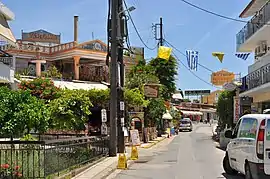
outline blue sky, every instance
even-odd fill
[[[252,54],[246,62],[235,57],[236,41],[235,36],[245,24],[243,23],[222,19],[190,7],[179,0],[172,0],[168,1],[160,0],[125,0],[130,5],[134,5],[137,9],[131,13],[134,21],[144,40],[152,47],[157,42],[153,40],[151,28],[152,23],[158,23],[160,17],[163,17],[164,24],[165,38],[184,53],[187,50],[198,50],[200,54],[198,62],[214,71],[225,69],[237,73],[241,72],[243,76],[247,74],[247,66],[253,63],[253,56]],[[43,29],[53,33],[61,33],[63,42],[73,41],[73,15],[79,15],[79,39],[81,42],[91,40],[93,31],[95,39],[106,40],[106,34],[107,0],[48,0],[44,1],[22,0],[2,0],[2,2],[10,8],[15,14],[17,18],[10,24],[17,39],[21,37],[21,30],[28,31]],[[230,17],[237,17],[250,0],[243,0],[239,1],[231,0],[188,0],[191,2],[202,7]],[[183,89],[209,89],[214,90],[215,88],[201,81],[194,76],[186,69],[179,64],[177,86]],[[132,46],[143,46],[130,24],[130,36]],[[211,73],[200,67],[195,73],[202,78],[210,82],[210,77]],[[224,61],[222,64],[210,54],[214,51],[220,51],[225,53]],[[148,58],[157,56],[157,50],[152,51],[145,49],[146,57]],[[182,61],[186,64],[186,58],[175,51]]]

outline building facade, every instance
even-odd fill
[[[236,36],[237,46],[237,52],[254,52],[254,63],[248,67],[248,75],[242,78],[242,92],[240,93],[240,97],[249,97],[253,98],[251,108],[252,113],[262,113],[263,109],[270,108],[270,54],[270,35],[269,37],[270,29],[269,23],[270,19],[270,2],[265,0],[252,0],[245,8],[240,15],[241,18],[251,17],[251,19],[240,31]]]
[[[42,73],[46,71],[50,66],[55,66],[62,75],[63,80],[69,81],[74,80],[97,82],[109,82],[109,72],[108,63],[110,59],[107,56],[107,45],[103,42],[97,39],[81,43],[78,42],[78,16],[74,16],[74,40],[70,42],[64,43],[61,42],[61,34],[55,34],[42,29],[31,32],[26,32],[22,31],[22,35],[20,39],[17,39],[15,45],[5,44],[0,47],[1,50],[13,55],[16,59],[16,73],[26,76],[42,76]],[[125,56],[124,58],[125,64],[127,68],[134,64],[131,56]]]
[[[212,92],[208,95],[202,96],[201,100],[203,104],[217,105],[215,104],[217,104],[219,95],[222,91],[221,90],[217,90]]]
[[[14,47],[15,47],[16,43],[15,45],[16,40],[9,26],[8,22],[14,20],[15,16],[13,12],[4,5],[5,4],[0,3],[0,46],[8,45]],[[15,58],[10,54],[2,50],[0,50],[0,83],[13,83],[14,81],[15,59]]]

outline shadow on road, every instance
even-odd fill
[[[234,175],[229,175],[225,173],[223,173],[221,174],[225,177],[223,178],[230,179],[244,179],[244,175],[239,175],[241,174],[237,175],[232,176]]]
[[[222,151],[226,151],[226,148],[224,147],[216,146],[216,148],[222,150]]]

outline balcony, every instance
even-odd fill
[[[8,20],[14,20],[15,18],[15,16],[13,12],[2,3],[0,1],[0,13],[4,15],[7,21]]]
[[[269,37],[270,29],[270,23],[269,25],[270,17],[270,2],[267,2],[262,8],[244,27],[236,36],[237,50],[239,52],[249,52],[254,51],[255,48],[259,45],[261,41],[267,41],[269,45],[270,43],[270,35]]]
[[[13,83],[14,81],[14,80],[15,62],[13,57],[0,57],[0,83]]]

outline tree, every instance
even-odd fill
[[[150,100],[145,112],[146,112],[145,125],[146,126],[150,125],[151,126],[156,126],[160,120],[161,120],[163,115],[166,111],[165,102],[162,98],[152,98]]]
[[[176,59],[172,56],[170,56],[169,60],[162,59],[158,58],[155,58],[150,61],[149,65],[153,67],[155,76],[157,76],[160,82],[163,86],[163,90],[162,95],[165,100],[167,100],[171,99],[172,95],[176,90],[175,77],[176,74],[177,76],[177,63]]]
[[[137,65],[136,65],[132,68],[130,72],[127,76],[126,85],[126,87],[130,89],[137,88],[143,91],[144,84],[151,83],[159,83],[159,80],[157,76],[155,76],[155,70],[152,66],[148,65],[147,65],[145,60],[140,60]]]
[[[88,95],[88,92],[85,90],[71,90],[65,89],[67,90],[61,90],[59,94],[59,98],[53,100],[49,102],[51,113],[52,111],[52,119],[51,123],[53,124],[52,128],[60,129],[75,130],[77,131],[84,130],[84,125],[87,121],[88,119],[88,115],[92,114],[91,113],[89,108],[93,106]]]
[[[227,123],[228,127],[232,127],[233,125],[233,98],[235,95],[235,91],[229,92],[231,91],[224,91],[220,93],[217,104],[217,113],[219,117],[220,120],[219,120],[221,128],[224,129]]]
[[[87,91],[87,94],[90,100],[93,105],[93,106],[97,107],[101,107],[105,108],[108,104],[110,99],[110,91],[109,89],[103,90],[92,89],[92,90]]]
[[[149,101],[145,100],[144,96],[138,88],[134,88],[136,89],[125,89],[124,91],[124,95],[125,101],[128,107],[139,106],[146,107],[148,105]]]
[[[31,95],[29,91],[21,91],[23,90],[16,91],[12,91],[8,88],[2,87],[0,90],[0,125],[1,123],[0,133],[1,135],[8,136],[12,135],[15,136],[21,136],[28,133],[32,130],[37,131],[41,133],[45,132],[48,128],[48,124],[50,116],[50,112],[44,102]]]
[[[19,85],[19,89],[24,90],[28,90],[34,96],[41,99],[50,100],[57,98],[58,94],[58,93],[60,90],[59,88],[54,86],[54,82],[50,79],[40,78],[36,78],[32,81],[21,81],[21,83]]]

